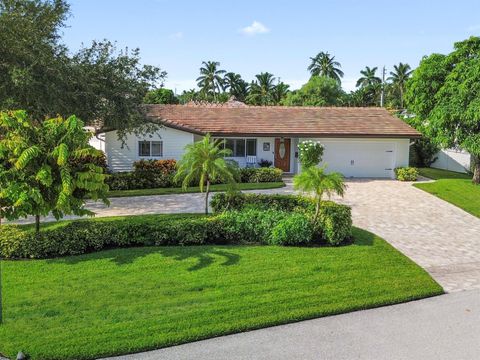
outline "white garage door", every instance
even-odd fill
[[[323,141],[325,148],[322,164],[328,164],[327,170],[340,172],[346,177],[368,177],[393,178],[393,173],[395,154],[395,145],[389,142],[369,141]]]

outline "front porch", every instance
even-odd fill
[[[283,170],[285,174],[293,174],[298,173],[298,148],[299,138],[289,137],[225,137],[223,138],[217,138],[225,141],[225,147],[231,150],[232,154],[231,159],[237,162],[240,167],[260,167],[260,161],[270,162],[272,167],[273,166]]]

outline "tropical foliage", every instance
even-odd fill
[[[205,213],[208,214],[210,186],[215,179],[221,178],[225,183],[235,185],[236,169],[233,164],[224,159],[231,155],[231,150],[224,148],[224,141],[218,140],[213,140],[208,133],[203,139],[192,144],[188,144],[185,148],[185,152],[178,164],[178,169],[174,179],[176,181],[182,181],[182,186],[185,190],[192,182],[197,181],[201,192],[205,191]]]
[[[151,90],[147,93],[143,101],[144,103],[149,104],[178,104],[179,101],[172,90],[161,87],[157,89]]]
[[[459,146],[472,154],[474,171],[473,182],[480,185],[480,46],[480,37],[471,37],[464,41],[455,43],[453,52],[447,55],[433,54],[423,59],[411,78],[407,83],[406,100],[408,107],[416,116],[415,120],[419,128],[438,145],[445,148]]]
[[[390,77],[387,79],[391,81],[391,88],[394,93],[398,91],[398,96],[400,109],[404,109],[404,101],[403,97],[404,97],[405,88],[407,81],[411,75],[412,71],[410,65],[406,64],[400,62],[398,65],[394,65],[394,71],[390,72]]]
[[[95,42],[73,53],[62,43],[61,35],[66,21],[70,14],[69,6],[65,0],[48,1],[30,0],[2,0],[0,4],[0,109],[25,109],[32,119],[39,122],[58,115],[66,117],[74,113],[88,125],[101,125],[109,129],[116,129],[122,137],[129,131],[144,132],[151,131],[154,126],[146,122],[141,106],[142,101],[148,90],[165,77],[165,73],[154,67],[141,64],[139,49],[118,51],[113,43],[107,41]]]
[[[283,105],[294,106],[331,106],[340,105],[344,94],[343,90],[337,81],[331,78],[323,76],[312,76],[306,84],[302,86],[299,90],[288,93],[282,102]]]
[[[109,188],[104,182],[106,178],[102,167],[95,164],[93,159],[104,155],[87,143],[92,135],[83,129],[83,122],[74,116],[66,119],[59,117],[46,120],[39,124],[32,121],[24,111],[0,112],[0,203],[2,207],[1,216],[11,220],[32,215],[36,217],[36,229],[39,230],[40,217],[52,213],[57,220],[66,215],[94,215],[84,207],[86,196],[95,200],[99,199],[108,204],[106,197]]]
[[[334,194],[344,195],[346,188],[343,177],[340,173],[334,172],[328,173],[325,171],[326,167],[309,166],[299,174],[294,176],[293,181],[294,189],[304,192],[314,194],[315,204],[315,211],[313,221],[317,222],[320,211],[322,202],[322,198],[325,194],[329,197]]]
[[[223,83],[223,79],[222,75],[227,71],[219,69],[220,63],[213,61],[203,61],[200,70],[200,75],[196,80],[199,87],[203,93],[208,95],[212,95],[215,102],[217,93],[219,93],[224,90]]]
[[[341,64],[335,60],[335,56],[331,56],[328,52],[320,52],[314,57],[310,58],[311,62],[307,69],[309,70],[312,76],[322,76],[329,77],[335,80],[339,83],[341,83],[341,78],[345,75],[341,69]]]

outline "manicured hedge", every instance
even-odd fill
[[[307,197],[296,195],[267,194],[243,193],[238,192],[234,193],[217,193],[213,196],[210,204],[214,212],[218,212],[236,210],[241,210],[247,207],[253,207],[264,210],[269,209],[284,211],[293,211],[298,208],[313,210],[315,206],[313,200]]]
[[[250,183],[271,182],[281,182],[282,180],[283,170],[276,168],[272,168],[263,167],[259,168],[244,168],[240,169],[240,181],[243,183]]]
[[[215,212],[230,211],[240,211],[244,209],[253,208],[263,210],[271,209],[291,213],[307,213],[311,218],[315,207],[313,200],[304,196],[275,194],[275,195],[266,194],[238,193],[217,193],[212,197],[211,206]],[[351,208],[345,205],[339,204],[329,201],[323,201],[315,234],[321,234],[321,239],[325,242],[332,245],[338,245],[349,240],[351,236],[352,226]]]
[[[173,181],[176,170],[176,160],[140,160],[133,164],[134,171],[129,172],[113,173],[108,178],[107,183],[111,190],[132,190],[158,188],[178,187],[182,185]],[[235,178],[238,182],[247,183],[276,182],[282,182],[283,171],[276,168],[243,168],[236,170]],[[211,184],[221,184],[225,182],[221,179],[214,179]],[[193,186],[198,185],[198,181],[194,181],[189,185]]]

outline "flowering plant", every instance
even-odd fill
[[[306,140],[299,143],[298,147],[299,151],[299,160],[303,168],[306,168],[317,165],[321,162],[324,150],[324,146],[320,143],[315,141],[310,140]]]

